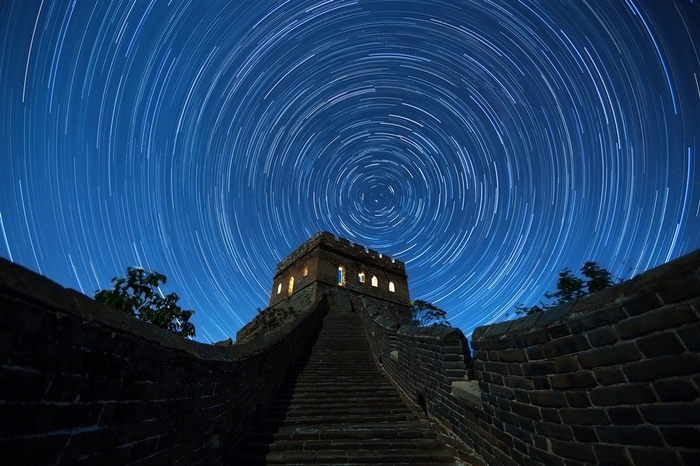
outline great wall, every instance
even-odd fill
[[[318,233],[279,264],[272,285],[269,311],[292,309],[286,322],[270,330],[253,322],[240,331],[235,345],[210,345],[184,339],[120,313],[8,261],[0,261],[0,464],[350,464],[420,464],[532,465],[617,464],[700,465],[700,250],[573,303],[547,312],[477,328],[469,342],[458,328],[419,328],[408,325],[409,291],[403,263],[326,233]]]

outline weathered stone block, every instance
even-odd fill
[[[700,322],[695,322],[697,323],[688,324],[681,327],[677,330],[677,333],[689,351],[700,352]]]
[[[654,359],[635,362],[627,364],[623,367],[623,371],[630,382],[634,382],[652,380],[668,377],[697,373],[700,366],[700,354],[685,353],[680,355],[668,356],[661,357]]]
[[[579,333],[594,329],[600,328],[623,319],[628,316],[618,304],[611,304],[598,309],[593,310],[571,316],[567,323],[572,333]]]
[[[698,439],[700,439],[700,426],[661,426],[659,429],[667,445],[671,447],[677,447],[693,449],[698,449]]]
[[[601,408],[562,408],[560,412],[561,418],[564,423],[576,425],[605,425],[609,424],[609,419],[605,410]]]
[[[513,412],[521,416],[523,416],[529,419],[540,420],[541,416],[538,407],[516,401],[511,403],[511,408]]]
[[[616,365],[614,366],[607,366],[599,368],[594,369],[594,375],[599,384],[605,386],[615,384],[619,384],[628,382],[626,378],[622,371],[621,366]]]
[[[596,458],[597,464],[628,464],[631,462],[629,457],[627,455],[626,448],[614,445],[607,445],[598,443],[592,444]]]
[[[624,309],[628,315],[633,316],[645,313],[646,312],[663,306],[663,304],[655,292],[651,291],[635,296],[631,297],[622,303]]]
[[[656,333],[642,337],[636,340],[636,344],[645,357],[650,358],[681,353],[685,351],[685,347],[675,333],[671,331],[664,331],[666,332]]]
[[[592,405],[590,401],[589,396],[587,391],[566,391],[565,396],[569,407],[588,407]]]
[[[551,384],[552,388],[558,389],[579,388],[589,388],[598,385],[591,371],[581,371],[579,372],[568,373],[549,376],[549,380]]]
[[[524,362],[528,360],[526,353],[524,349],[511,349],[507,350],[499,351],[498,355],[500,362]]]
[[[666,403],[662,404],[657,404],[640,406],[639,409],[644,418],[648,423],[660,425],[668,424],[669,425],[700,425],[700,404],[694,403],[690,404],[686,403]]]
[[[589,444],[597,442],[599,440],[594,427],[590,426],[586,426],[572,425],[571,428],[574,435],[575,440],[579,442],[584,442]]]
[[[572,355],[573,356],[562,357],[556,358],[554,362],[555,362],[556,371],[560,373],[571,372],[580,370],[581,368],[576,357]]]
[[[653,383],[653,387],[659,399],[664,402],[691,402],[697,399],[700,394],[694,384],[688,380],[680,378],[671,378],[673,379],[660,380]]]
[[[601,426],[595,427],[596,432],[601,442],[610,444],[647,446],[662,447],[665,445],[657,427],[653,426],[642,425],[638,426],[627,425],[625,426]]]
[[[607,412],[612,424],[619,425],[635,425],[645,423],[637,407],[631,406],[621,406],[619,407],[610,407]]]
[[[559,407],[563,407],[568,405],[564,392],[558,391],[549,391],[537,390],[529,393],[530,401],[535,405],[542,406]]]
[[[632,460],[632,464],[662,465],[665,466],[680,466],[694,463],[688,463],[682,462],[677,451],[655,448],[635,447],[637,448],[629,448],[629,454]]]
[[[586,334],[587,339],[592,347],[598,347],[606,345],[611,345],[617,342],[619,338],[613,328],[609,326],[599,328],[590,330]]]
[[[551,442],[553,452],[563,457],[581,461],[594,462],[595,460],[595,455],[593,449],[590,445],[584,443],[568,441],[564,442],[554,439]]]
[[[543,350],[545,355],[550,358],[582,351],[591,348],[585,336],[581,335],[572,335],[551,341],[543,346]]]
[[[694,322],[698,320],[697,316],[692,308],[687,305],[674,305],[653,310],[641,315],[629,318],[615,324],[614,328],[621,339],[629,339],[646,335],[652,332],[678,327],[684,324]]]
[[[545,437],[570,441],[574,439],[573,433],[570,426],[560,424],[556,424],[548,422],[541,422],[536,424],[536,429],[537,433]]]
[[[692,299],[700,295],[700,279],[696,276],[689,276],[669,283],[658,291],[659,298],[666,304],[676,303]]]
[[[523,366],[523,373],[525,376],[540,375],[547,375],[556,373],[556,365],[554,361],[548,360],[540,361],[532,362],[528,364]]]
[[[577,355],[578,360],[581,366],[587,369],[639,360],[642,356],[635,344],[631,342],[621,343],[615,345],[592,349],[581,353]]]

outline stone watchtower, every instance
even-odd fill
[[[278,264],[273,281],[268,308],[237,332],[236,342],[241,343],[265,334],[311,309],[314,302],[324,296],[328,297],[332,309],[342,310],[352,308],[352,303],[360,299],[363,306],[406,323],[410,322],[410,302],[406,271],[402,262],[327,232],[319,232],[305,242]]]
[[[402,262],[362,246],[352,243],[346,239],[338,238],[328,232],[319,232],[294,251],[277,266],[270,298],[269,307],[273,307],[313,285],[337,287],[342,287],[353,292],[397,304],[402,307],[410,305],[407,276]]]

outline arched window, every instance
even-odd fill
[[[378,287],[378,280],[376,276],[372,276],[371,281],[371,285],[374,287]]]
[[[346,281],[345,274],[345,269],[342,265],[338,267],[337,278],[337,284],[340,286],[345,286]]]
[[[288,295],[289,295],[293,294],[294,282],[294,278],[292,275],[289,280],[288,291]]]
[[[282,283],[279,283],[278,286],[277,290],[277,294],[280,294],[282,290]]]
[[[391,292],[395,292],[395,286],[393,282],[389,282],[389,291]]]
[[[308,276],[308,265],[305,265],[303,271],[303,275],[304,277]]]
[[[365,283],[366,279],[365,278],[365,274],[364,272],[360,272],[359,274],[358,272],[358,282],[361,283]]]

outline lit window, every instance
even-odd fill
[[[282,285],[283,284],[279,283],[277,291],[277,294],[280,294],[282,290]]]
[[[393,282],[389,282],[389,291],[391,292],[395,292],[395,286]]]
[[[290,295],[293,293],[294,283],[294,278],[293,276],[289,278],[288,295]]]
[[[303,271],[303,275],[304,277],[308,276],[308,265],[305,265]]]
[[[364,272],[360,272],[358,275],[358,282],[361,283],[365,283],[365,274]]]
[[[337,284],[340,286],[345,286],[345,269],[342,265],[338,267],[337,278]]]
[[[378,280],[376,276],[372,276],[371,281],[371,285],[374,287],[378,287]]]

